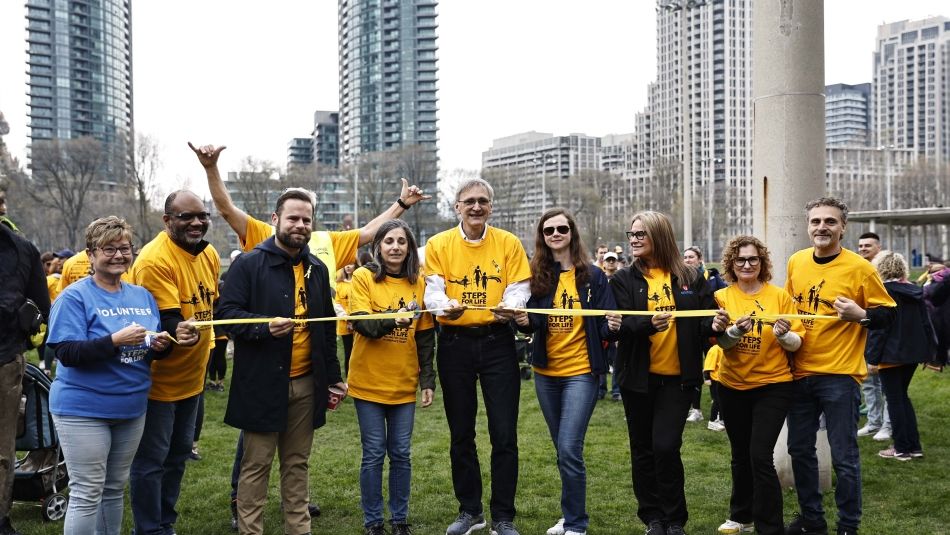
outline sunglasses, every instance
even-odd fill
[[[645,240],[648,236],[647,231],[627,231],[625,233],[627,238],[630,239]]]
[[[195,213],[187,212],[174,213],[170,212],[166,212],[166,214],[175,218],[182,221],[191,221],[197,218],[201,222],[205,222],[211,220],[211,214],[207,212],[199,212]]]
[[[566,235],[570,233],[570,226],[566,225],[557,225],[559,226],[545,227],[541,230],[545,236],[552,236],[556,230],[558,234],[562,235]]]

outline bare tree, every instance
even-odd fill
[[[507,169],[495,168],[493,169],[482,169],[481,178],[490,184],[494,192],[494,198],[492,210],[493,216],[499,226],[517,235],[523,239],[527,237],[530,229],[530,224],[517,226],[519,212],[523,211],[521,197],[518,193],[524,182],[519,172],[513,173]],[[526,221],[532,218],[527,216]]]
[[[436,155],[433,150],[421,145],[410,145],[386,152],[395,178],[401,177],[430,193],[436,193],[438,181],[438,174]],[[421,241],[441,230],[446,225],[446,220],[441,216],[437,203],[424,201],[401,217],[409,224],[417,238]],[[391,186],[388,194],[391,199],[392,191]]]
[[[582,237],[589,250],[593,248],[604,230],[604,223],[608,216],[604,213],[608,191],[617,179],[614,175],[604,171],[592,169],[587,169],[567,178],[567,186],[568,194],[565,204],[574,215],[580,228]]]
[[[80,229],[84,227],[84,213],[89,195],[94,192],[108,194],[114,192],[117,185],[105,180],[104,169],[109,155],[98,140],[90,137],[84,137],[76,139],[35,141],[32,146],[32,158],[33,178],[29,192],[30,196],[42,205],[54,209],[58,214],[58,219],[65,229],[68,242],[74,246],[80,243]]]
[[[135,236],[139,243],[145,243],[151,239],[161,227],[161,213],[156,208],[158,192],[158,177],[162,164],[159,154],[160,147],[157,141],[149,135],[140,133],[136,137],[136,141],[132,157],[132,198],[136,209],[133,227]]]
[[[234,184],[231,192],[235,203],[251,216],[266,221],[273,211],[273,205],[281,189],[279,168],[272,162],[247,156],[242,160],[241,171],[229,173],[228,181]]]

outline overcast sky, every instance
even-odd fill
[[[313,110],[338,110],[337,7],[335,0],[270,0],[266,2],[237,2],[221,0],[152,0],[133,3],[134,118],[136,130],[155,137],[162,147],[164,185],[167,191],[186,184],[204,191],[203,174],[185,142],[228,144],[221,161],[222,170],[236,170],[245,155],[285,164],[288,140],[311,133]],[[655,3],[648,0],[448,0],[439,4],[439,145],[442,169],[479,169],[481,153],[496,138],[531,130],[561,135],[575,132],[598,135],[633,131],[635,113],[646,105],[646,86],[655,76]],[[950,13],[946,0],[825,0],[826,83],[871,82],[872,53],[878,24]],[[0,106],[12,128],[5,140],[14,154],[22,158],[26,143],[25,9],[23,0],[0,0]]]

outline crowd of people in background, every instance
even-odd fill
[[[859,437],[893,442],[879,457],[907,462],[924,455],[909,386],[920,365],[942,370],[950,347],[950,268],[934,262],[915,285],[903,255],[884,249],[876,233],[861,234],[854,253],[843,244],[849,207],[838,199],[820,198],[806,204],[804,224],[812,246],[779,260],[757,236],[736,236],[725,244],[719,270],[707,264],[699,247],[678,248],[670,217],[650,210],[632,215],[625,246],[599,243],[589,255],[572,213],[560,208],[545,211],[537,222],[531,257],[513,234],[491,225],[494,191],[484,179],[465,180],[457,189],[454,208],[460,223],[430,238],[422,251],[410,227],[397,218],[430,195],[404,181],[393,204],[361,228],[338,232],[314,232],[314,193],[291,187],[279,197],[269,222],[255,219],[233,204],[216,166],[223,147],[190,145],[205,172],[214,205],[241,242],[224,277],[218,252],[204,239],[212,218],[203,201],[191,191],[175,191],[164,200],[163,231],[139,248],[127,223],[114,215],[95,219],[86,228],[84,249],[39,253],[4,216],[0,221],[0,332],[0,461],[10,461],[27,345],[35,326],[20,323],[24,307],[49,320],[49,330],[38,350],[46,373],[54,374],[49,402],[72,483],[64,533],[119,533],[127,485],[136,534],[173,534],[187,459],[198,460],[205,392],[229,392],[224,422],[240,430],[232,472],[232,528],[243,534],[261,534],[271,466],[278,456],[284,534],[307,534],[320,507],[310,499],[308,465],[316,430],[326,424],[326,411],[344,395],[353,398],[361,438],[360,503],[366,535],[410,535],[411,440],[417,402],[423,409],[434,403],[437,375],[450,439],[448,458],[458,511],[445,535],[467,535],[490,526],[491,535],[515,535],[521,371],[515,343],[516,330],[527,336],[538,409],[547,425],[561,483],[560,508],[547,535],[585,535],[589,525],[584,441],[598,399],[609,397],[623,405],[637,515],[648,535],[682,535],[689,519],[682,448],[685,425],[703,420],[700,393],[707,384],[713,401],[707,427],[727,434],[731,451],[732,494],[719,533],[827,534],[814,442],[820,425],[826,428],[836,480],[837,534],[857,534],[862,509]],[[787,526],[772,452],[785,423],[799,511]],[[475,435],[479,399],[485,405],[490,443],[490,489],[487,514]],[[0,475],[0,534],[14,533],[9,517],[12,462]],[[771,284],[775,262],[787,261],[785,286]],[[383,503],[384,458],[389,457],[388,504]],[[233,366],[226,384],[228,344],[233,344]],[[858,428],[863,396],[868,423]],[[214,319],[243,322],[208,325]],[[378,320],[373,314],[404,313]]]

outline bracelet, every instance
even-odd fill
[[[409,210],[411,206],[407,204],[403,201],[401,197],[399,197],[396,202],[405,210]]]

